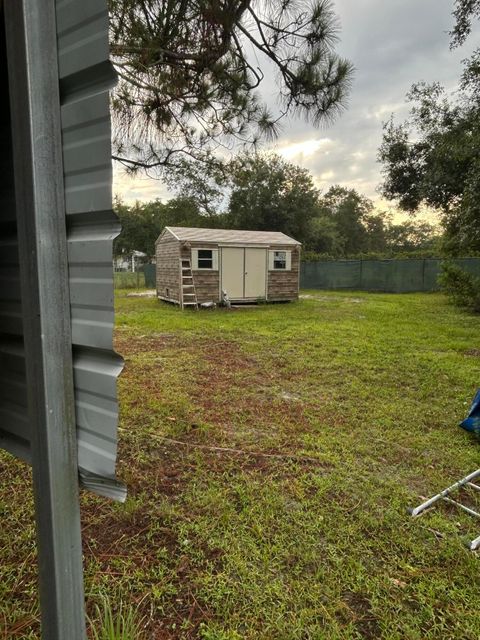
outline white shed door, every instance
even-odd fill
[[[267,256],[266,249],[254,248],[245,248],[245,281],[244,298],[266,298],[266,264]]]
[[[229,298],[235,300],[247,298],[266,298],[266,283],[267,249],[251,248],[223,247],[222,251],[221,274],[221,286],[222,290],[226,291]]]
[[[238,299],[244,297],[244,248],[222,248],[221,271],[221,287],[227,294],[230,299]]]

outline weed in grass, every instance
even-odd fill
[[[92,640],[142,640],[145,636],[143,626],[143,621],[138,615],[137,610],[130,605],[126,605],[121,599],[115,602],[115,606],[105,595],[102,599],[102,605],[95,605],[95,615],[94,619],[89,619],[90,629]]]

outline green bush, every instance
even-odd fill
[[[438,280],[441,288],[455,305],[467,308],[477,313],[480,313],[480,278],[474,276],[465,271],[452,262],[444,262],[442,265],[442,270]]]

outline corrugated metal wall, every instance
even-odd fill
[[[106,3],[95,0],[58,0],[56,4],[59,62],[66,214],[67,218],[69,275],[74,356],[74,369],[79,466],[83,483],[95,490],[98,481],[89,474],[115,478],[117,422],[118,418],[116,381],[122,367],[122,361],[112,350],[113,323],[114,319],[113,304],[112,242],[121,229],[112,210],[112,191],[111,134],[109,103],[109,90],[117,80],[109,59],[108,36],[108,14]]]
[[[98,0],[57,0],[56,5],[66,212],[77,431],[78,437],[78,460],[82,484],[98,493],[119,499],[124,498],[125,489],[115,481],[118,415],[116,381],[122,367],[122,359],[113,352],[113,291],[112,242],[120,229],[112,208],[111,132],[109,106],[109,90],[115,82],[115,73],[109,61],[108,36],[108,15],[106,3]],[[29,458],[29,433],[22,333],[21,300],[16,230],[10,123],[4,116],[0,122],[1,158],[0,195],[0,446],[25,459]],[[0,39],[0,68],[2,89],[7,86],[3,30]],[[2,90],[3,112],[8,108],[8,92]]]

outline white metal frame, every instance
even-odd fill
[[[269,266],[269,271],[273,271],[284,272],[291,271],[292,254],[292,250],[286,249],[277,249],[269,249],[268,255],[272,254],[272,267]],[[285,253],[285,268],[279,268],[274,266],[275,258],[275,253],[281,253]]]
[[[191,247],[190,252],[190,256],[191,266],[192,270],[199,271],[219,271],[219,249],[210,247]],[[212,268],[204,267],[198,267],[198,251],[212,251]],[[197,252],[197,260],[195,266],[193,259],[193,251]],[[215,250],[217,253],[217,265],[215,269],[215,259],[214,254]]]
[[[480,519],[480,513],[479,513],[456,500],[449,497],[452,493],[466,486],[480,492],[480,486],[474,483],[473,480],[480,476],[480,469],[476,470],[422,503],[418,506],[409,510],[412,516],[415,517],[419,515],[429,508],[442,501],[449,503],[464,511],[472,516]],[[480,546],[480,536],[469,542],[469,546],[470,550],[477,550]]]

